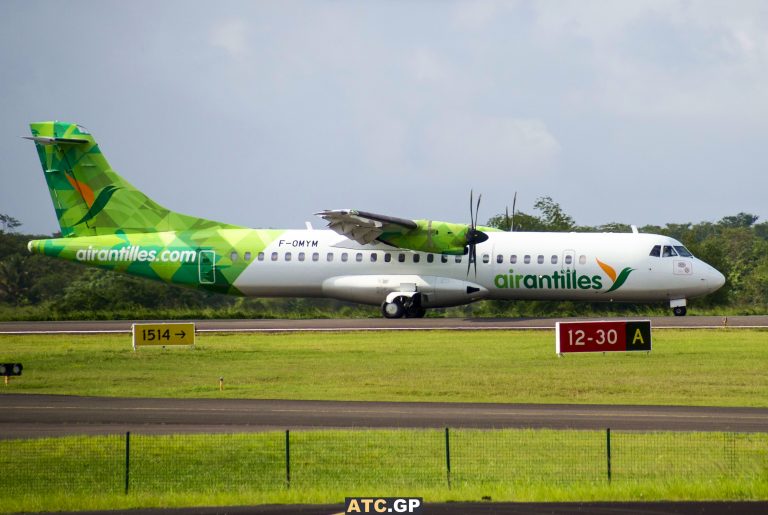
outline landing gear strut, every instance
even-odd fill
[[[417,293],[410,297],[404,296],[397,297],[391,302],[384,302],[381,307],[382,315],[386,318],[392,319],[404,317],[408,318],[420,318],[424,317],[426,313],[426,309],[421,306],[421,294]]]

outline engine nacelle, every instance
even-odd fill
[[[475,283],[451,278],[436,276],[404,275],[353,275],[332,277],[324,281],[322,285],[322,291],[324,295],[342,300],[375,305],[379,305],[386,300],[389,295],[399,291],[411,296],[415,292],[421,293],[421,305],[426,308],[446,307],[464,304],[484,299],[489,293],[487,289]]]

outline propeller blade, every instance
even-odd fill
[[[471,190],[470,193],[470,213],[471,221],[470,225],[473,229],[474,227],[473,208],[473,203],[474,205],[473,198],[473,190]]]
[[[467,266],[467,277],[468,277],[470,272],[472,260],[471,257],[471,247],[470,247],[467,255],[468,259]]]
[[[468,260],[467,267],[467,277],[469,274],[474,262],[474,266],[475,276],[477,276],[477,258],[476,245],[487,240],[489,236],[481,231],[477,230],[477,223],[479,220],[479,210],[482,194],[479,194],[476,205],[474,202],[473,189],[470,192],[470,213],[471,223],[466,233],[467,253]]]
[[[510,225],[510,231],[514,231],[514,219],[516,208],[516,200],[517,192],[515,192],[513,198],[513,202],[512,219]]]
[[[473,229],[477,226],[477,222],[479,221],[479,209],[482,196],[482,194],[481,193],[478,197],[475,214]]]

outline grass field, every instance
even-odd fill
[[[143,348],[134,353],[129,335],[82,335],[0,336],[0,361],[22,362],[25,372],[0,391],[84,395],[205,398],[257,398],[354,400],[697,405],[767,407],[768,401],[768,331],[727,329],[719,330],[655,330],[652,353],[555,356],[554,337],[551,331],[428,331],[273,334],[201,334],[196,348]],[[218,377],[225,377],[225,391],[219,392]]]
[[[285,435],[281,432],[221,435],[131,435],[129,493],[125,494],[125,436],[70,437],[0,442],[0,466],[11,473],[0,475],[0,491],[6,493],[0,511],[45,511],[59,509],[107,509],[154,506],[219,505],[278,503],[335,503],[350,495],[419,496],[430,502],[495,500],[500,501],[527,501],[768,499],[768,434],[614,432],[612,439],[612,476],[608,482],[605,432],[598,431],[504,430],[451,430],[451,470],[449,486],[444,433],[440,430],[324,430],[291,433],[290,484],[286,478]]]

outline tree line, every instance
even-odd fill
[[[28,253],[26,246],[29,240],[50,237],[19,233],[20,221],[8,215],[0,214],[0,320],[32,319],[203,318],[347,317],[379,316],[378,308],[324,299],[258,299],[233,297],[177,287]],[[742,212],[715,222],[671,223],[661,226],[648,225],[639,228],[640,232],[668,235],[680,241],[699,258],[711,264],[726,276],[726,285],[713,294],[689,302],[689,313],[751,314],[768,312],[768,222],[758,222],[758,216]],[[667,303],[647,305],[561,301],[486,301],[466,306],[430,311],[431,316],[563,316],[611,313],[644,314],[667,314]],[[534,213],[516,212],[510,217],[506,212],[491,217],[486,225],[504,230],[537,231],[630,232],[630,225],[613,222],[597,226],[580,226],[551,197],[541,197],[534,205]]]

